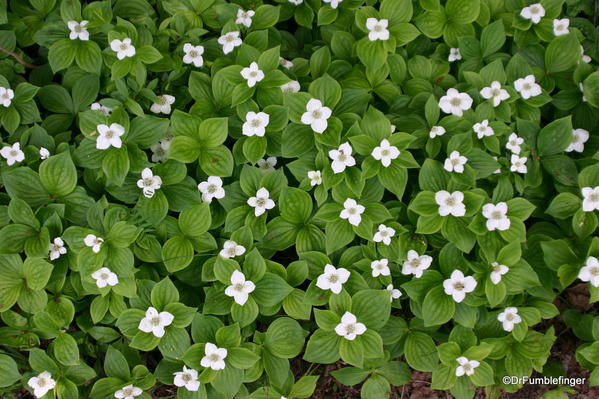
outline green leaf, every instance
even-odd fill
[[[571,117],[567,116],[553,121],[542,128],[538,134],[537,141],[537,146],[539,155],[544,156],[557,154],[565,150],[572,140],[572,124]]]
[[[430,326],[443,324],[450,320],[453,316],[455,311],[455,303],[452,297],[446,294],[441,286],[438,286],[429,291],[426,295],[422,307],[422,313],[424,317],[425,326]]]
[[[179,292],[171,280],[167,277],[159,282],[152,288],[151,295],[151,299],[152,305],[158,309],[159,311],[163,310],[166,305],[179,301]]]
[[[218,147],[226,140],[228,133],[228,118],[210,118],[202,121],[199,127],[199,140],[202,147]]]
[[[357,317],[358,321],[363,323],[368,327],[366,328],[378,329],[385,325],[389,317],[391,305],[389,299],[389,293],[385,290],[361,290],[352,297],[352,308],[351,312]]]
[[[55,358],[61,363],[65,365],[77,365],[80,363],[79,354],[79,349],[77,343],[73,337],[67,333],[61,332],[53,342],[52,346]]]
[[[208,230],[211,224],[211,216],[209,204],[205,203],[202,203],[182,211],[179,217],[178,223],[181,230],[185,235],[191,238],[192,237],[200,236]]]
[[[468,24],[474,22],[478,17],[480,10],[480,0],[448,0],[445,6],[445,11],[447,15],[448,20],[454,23],[459,24]]]
[[[76,42],[66,38],[57,41],[50,47],[48,55],[48,60],[52,69],[55,73],[70,66],[74,60],[78,50],[78,46]]]
[[[279,204],[281,215],[284,219],[290,222],[299,224],[308,222],[312,213],[312,200],[309,194],[302,190],[294,188],[285,188],[282,192],[279,202]]]
[[[321,329],[317,329],[312,335],[309,340],[303,357],[305,360],[314,363],[328,364],[333,363],[338,360],[340,356],[339,352],[339,348],[341,337],[334,332],[327,332]]]
[[[498,20],[486,26],[482,31],[480,43],[482,51],[482,56],[486,57],[498,51],[502,47],[505,42],[506,38],[503,22],[502,20]]]
[[[408,333],[405,343],[405,355],[407,363],[413,368],[419,371],[433,371],[437,365],[438,357],[436,347],[431,337],[425,333],[416,331]]]
[[[104,362],[104,370],[107,376],[122,379],[120,380],[126,381],[130,379],[130,373],[128,364],[126,359],[124,355],[112,346],[108,346],[105,357]]]
[[[187,267],[193,259],[194,253],[194,249],[192,243],[184,237],[180,236],[175,236],[166,241],[162,249],[162,259],[168,271],[172,273],[173,272],[181,270]]]
[[[276,7],[271,5],[262,5],[256,9],[256,13],[253,18],[251,28],[254,29],[264,29],[269,28],[275,25],[279,19],[279,15],[280,7]]]
[[[561,72],[569,69],[576,65],[580,59],[580,45],[575,33],[570,33],[570,34],[558,36],[551,40],[545,53],[545,67],[548,73],[552,73]]]
[[[39,258],[33,258],[29,257],[24,261],[22,272],[28,288],[34,290],[40,290],[44,289],[50,277],[53,270],[53,265]]]
[[[272,353],[277,356],[283,358],[293,358],[300,354],[303,347],[305,333],[297,321],[286,317],[281,317],[272,322],[266,331],[266,335],[264,343],[265,347]]]
[[[9,387],[21,378],[16,362],[10,357],[8,355],[0,354],[0,369],[2,370],[2,374],[0,376],[0,388]]]
[[[74,164],[68,152],[64,152],[46,159],[42,162],[39,169],[40,180],[49,194],[64,197],[73,191],[77,183],[77,172]]]

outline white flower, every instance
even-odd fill
[[[29,379],[27,384],[34,390],[34,395],[36,398],[40,398],[47,394],[50,390],[55,389],[56,383],[52,376],[48,371],[44,371],[36,376]]]
[[[137,186],[142,189],[143,195],[147,198],[152,198],[156,190],[160,189],[162,182],[161,176],[154,176],[150,168],[144,168],[141,174],[141,178],[137,182]]]
[[[595,256],[590,256],[586,261],[585,266],[580,269],[578,276],[579,279],[586,282],[590,282],[593,287],[599,287],[599,261]]]
[[[226,365],[224,360],[228,355],[227,349],[223,348],[218,348],[215,344],[208,342],[205,346],[205,356],[201,360],[201,366],[206,368],[210,368],[213,370],[223,370]]]
[[[0,87],[0,103],[5,107],[9,107],[11,104],[12,100],[14,97],[14,92],[11,88]]]
[[[111,145],[116,148],[121,148],[122,144],[121,136],[123,136],[125,132],[125,128],[121,125],[117,123],[112,123],[110,126],[103,124],[98,125],[97,128],[98,135],[96,143],[96,148],[102,150],[108,149]]]
[[[260,112],[256,113],[252,111],[246,112],[246,122],[243,123],[242,130],[242,134],[246,136],[254,136],[263,137],[265,134],[265,129],[269,122],[269,115],[264,112]]]
[[[568,18],[563,18],[565,19],[554,19],[553,22],[553,31],[555,36],[559,36],[564,35],[569,33],[569,28],[568,30],[569,24],[570,22]]]
[[[388,266],[388,259],[382,258],[384,259],[376,260],[372,261],[370,267],[371,265],[372,272],[371,270],[372,276],[373,277],[377,277],[381,275],[384,276],[389,276],[390,274],[390,269]]]
[[[113,40],[110,44],[112,50],[117,53],[117,59],[121,60],[127,57],[131,57],[135,56],[136,52],[135,47],[130,43],[132,42],[131,38],[126,38],[121,41],[117,39]]]
[[[449,172],[463,173],[464,169],[464,166],[468,161],[467,157],[463,156],[457,151],[452,151],[449,157],[445,160],[444,165],[444,169]]]
[[[265,159],[258,160],[257,165],[261,172],[264,173],[270,172],[275,170],[274,166],[275,167],[277,163],[277,158],[273,156],[272,156]]]
[[[431,139],[436,137],[444,135],[446,132],[445,128],[441,126],[434,126],[430,128],[429,135]]]
[[[220,199],[224,198],[225,194],[225,190],[222,188],[223,183],[221,178],[216,176],[209,176],[207,180],[202,182],[197,185],[198,189],[202,194],[202,201],[207,203],[211,203],[213,198]]]
[[[522,320],[518,313],[518,309],[514,307],[507,307],[503,312],[498,314],[497,320],[502,323],[502,326],[505,331],[510,332],[514,329],[515,324],[519,324]]]
[[[165,94],[158,97],[158,102],[153,104],[150,108],[150,111],[157,114],[161,113],[169,115],[171,111],[171,106],[175,101],[175,97],[171,95]]]
[[[510,229],[511,220],[507,217],[508,207],[506,202],[500,202],[496,205],[490,203],[483,205],[482,212],[483,216],[487,219],[486,226],[489,231],[498,230],[502,231]]]
[[[498,81],[492,81],[491,86],[483,88],[480,92],[481,96],[486,99],[492,99],[494,107],[499,106],[501,102],[509,98],[510,96],[507,90],[501,88],[501,83]]]
[[[524,139],[518,136],[517,135],[515,132],[511,133],[506,144],[506,148],[508,149],[515,154],[520,154],[521,150],[520,146],[524,143]]]
[[[474,374],[474,369],[480,365],[479,361],[473,360],[468,360],[466,357],[462,356],[456,359],[459,365],[456,369],[455,375],[459,377],[465,375],[470,376]]]
[[[543,6],[539,3],[535,3],[527,7],[525,7],[521,10],[520,15],[522,18],[533,21],[531,23],[537,24],[540,22],[541,18],[545,16],[545,10]]]
[[[247,204],[254,208],[254,213],[256,217],[257,217],[263,214],[268,210],[274,208],[275,204],[273,200],[269,198],[270,193],[266,188],[262,187],[257,192],[255,197],[251,197],[247,200]]]
[[[599,210],[599,186],[593,187],[595,188],[589,187],[583,187],[581,191],[583,196],[582,208],[584,212],[591,212],[595,210]]]
[[[501,283],[502,276],[508,273],[509,271],[509,267],[498,263],[499,262],[492,262],[491,264],[492,268],[492,272],[490,274],[490,278],[493,284],[495,285],[499,284],[500,281]]]
[[[92,234],[88,234],[84,239],[84,243],[87,247],[91,247],[94,253],[98,253],[99,252],[104,241],[104,239],[100,237],[98,237]]]
[[[342,291],[342,287],[345,282],[349,279],[350,273],[347,269],[343,268],[336,268],[332,265],[326,263],[323,274],[319,275],[317,279],[316,286],[323,290],[331,290],[334,294],[338,294]]]
[[[260,70],[258,65],[256,62],[252,62],[249,67],[244,67],[240,73],[243,78],[246,79],[248,87],[255,87],[256,83],[262,81],[265,76],[264,71]]]
[[[367,329],[363,323],[357,322],[357,319],[355,315],[351,313],[346,311],[342,317],[340,322],[335,328],[335,332],[340,336],[348,340],[354,340],[357,336],[365,333]]]
[[[373,241],[376,242],[382,242],[386,245],[390,245],[391,241],[391,239],[395,234],[396,233],[395,229],[394,229],[383,224],[379,224],[378,231],[374,234]]]
[[[589,137],[589,133],[587,130],[578,128],[580,129],[572,129],[572,138],[571,142],[565,150],[565,152],[570,152],[575,151],[580,153],[584,151],[584,143],[588,141]]]
[[[348,220],[351,225],[358,226],[361,222],[361,214],[365,211],[365,207],[357,203],[354,199],[349,198],[343,203],[344,209],[340,213],[340,218]]]
[[[303,0],[289,0],[289,2],[295,5],[299,5],[303,3]]]
[[[5,146],[0,149],[0,155],[6,159],[8,167],[18,162],[22,162],[25,158],[25,154],[20,148],[20,143],[16,142],[11,146]]]
[[[413,250],[409,250],[407,254],[407,260],[403,262],[402,273],[404,275],[408,275],[413,274],[416,278],[420,278],[425,270],[429,268],[432,262],[433,258],[428,255],[419,255],[417,251]]]
[[[132,399],[135,397],[140,396],[143,392],[144,391],[140,388],[132,385],[128,385],[118,390],[114,393],[114,397],[118,399]]]
[[[301,88],[299,82],[294,80],[293,80],[280,86],[282,92],[287,93],[292,93],[299,92]]]
[[[200,67],[203,66],[204,61],[202,56],[204,52],[204,47],[200,45],[194,46],[190,43],[184,43],[183,50],[185,54],[182,61],[186,64],[192,64],[196,67]]]
[[[462,59],[462,57],[459,48],[450,48],[448,59],[449,62],[454,62]]]
[[[457,217],[461,217],[465,215],[466,209],[463,203],[464,196],[462,192],[459,191],[455,191],[451,193],[442,189],[441,191],[435,193],[435,200],[439,207],[439,211],[438,211],[441,216],[446,216],[450,214]]]
[[[50,153],[46,148],[42,147],[41,146],[39,152],[40,155],[40,159],[44,160],[49,158],[50,154]]]
[[[107,286],[116,286],[118,283],[118,276],[107,267],[103,267],[91,274],[92,278],[96,280],[96,284],[98,288],[103,288]]]
[[[461,270],[454,270],[451,275],[449,279],[444,280],[443,285],[444,291],[447,295],[451,295],[454,301],[458,303],[462,302],[464,300],[466,293],[470,293],[476,288],[477,284],[476,280],[471,276],[465,277]]]
[[[314,186],[322,184],[322,180],[321,171],[319,170],[315,171],[308,171],[308,177],[310,180],[310,185],[313,186]]]
[[[473,129],[477,134],[478,139],[482,139],[482,138],[487,136],[491,136],[495,133],[494,132],[493,128],[489,126],[489,121],[486,119],[479,123],[474,124]]]
[[[375,160],[380,160],[383,166],[386,167],[390,166],[392,160],[396,159],[399,156],[400,152],[398,148],[394,146],[390,145],[389,141],[387,139],[383,139],[380,143],[380,145],[374,148],[371,154]]]
[[[247,301],[250,293],[255,290],[255,284],[251,281],[246,281],[244,273],[236,270],[232,274],[230,280],[232,284],[225,289],[225,296],[233,297],[235,302],[239,305],[243,306]]]
[[[239,25],[243,25],[248,28],[250,27],[252,22],[252,18],[255,14],[255,11],[251,10],[245,11],[242,9],[237,10],[237,14],[235,23]]]
[[[65,246],[64,247],[64,242],[60,237],[56,237],[53,241],[54,242],[49,244],[49,256],[50,260],[56,260],[62,255],[67,253],[67,250]]]
[[[517,79],[514,83],[515,88],[519,93],[523,99],[526,99],[540,95],[542,92],[541,86],[535,82],[535,76],[531,74],[525,77],[526,78],[521,78]]]
[[[396,130],[396,125],[392,124],[390,126],[390,133],[393,134]]]
[[[590,63],[592,60],[593,59],[589,56],[584,54],[584,48],[581,44],[580,47],[580,52],[581,58],[584,63]]]
[[[461,93],[457,90],[453,88],[449,88],[445,96],[441,97],[439,101],[439,107],[446,113],[450,113],[457,116],[463,116],[463,111],[468,110],[471,108],[473,101],[471,97],[466,93]]]
[[[185,387],[189,391],[198,391],[200,384],[198,380],[198,371],[193,369],[188,369],[184,364],[183,371],[173,373],[175,377],[174,378],[174,385],[178,387]]]
[[[355,166],[356,162],[352,155],[351,155],[353,150],[351,146],[348,142],[344,142],[346,143],[341,144],[337,150],[329,150],[329,156],[332,160],[331,167],[335,174],[343,172],[347,167]]]
[[[172,142],[171,139],[165,138],[158,143],[149,148],[152,150],[152,162],[165,162],[168,158],[168,151]]]
[[[327,121],[330,117],[332,113],[331,109],[323,105],[321,101],[317,99],[310,99],[306,106],[306,112],[302,114],[301,121],[303,124],[310,125],[313,131],[317,133],[323,133],[327,129],[328,123]]]
[[[510,169],[512,172],[516,172],[524,174],[528,173],[527,172],[527,167],[526,165],[527,157],[519,157],[518,155],[512,154],[511,159],[511,164]]]
[[[388,23],[388,19],[382,19],[378,20],[371,17],[366,19],[366,27],[369,31],[368,37],[370,41],[374,41],[379,40],[385,41],[389,39]]]
[[[282,57],[279,57],[279,61],[280,65],[287,69],[288,69],[292,68],[294,64],[290,61]]]
[[[398,289],[394,288],[393,284],[389,284],[386,288],[389,292],[390,296],[390,302],[391,302],[395,299],[399,299],[402,295],[401,291]]]
[[[84,41],[89,41],[89,34],[85,26],[90,22],[86,20],[81,21],[80,23],[72,20],[67,22],[67,25],[70,30],[69,36],[70,40],[76,40],[78,39]]]
[[[219,254],[221,257],[227,259],[243,255],[246,250],[243,246],[238,244],[234,241],[230,240],[224,241],[223,248]]]
[[[94,102],[96,103],[92,103],[90,107],[92,111],[93,110],[98,110],[102,112],[105,116],[109,116],[111,114],[112,110],[111,108],[103,105],[98,102]]]
[[[171,313],[164,311],[159,313],[155,307],[149,307],[146,312],[145,316],[140,322],[138,328],[141,332],[152,333],[156,337],[160,338],[164,336],[165,332],[164,328],[172,324],[174,317]]]
[[[338,6],[343,0],[322,0],[326,3],[330,3],[331,8],[336,9]]]
[[[229,32],[224,35],[220,36],[218,40],[218,43],[223,46],[223,51],[225,55],[233,51],[235,47],[241,46],[242,42],[239,31],[235,31],[233,32]]]

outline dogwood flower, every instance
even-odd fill
[[[340,218],[348,220],[349,223],[357,227],[361,222],[361,214],[365,211],[365,207],[357,203],[354,199],[349,198],[343,203],[344,209],[340,213]]]
[[[390,274],[390,269],[388,266],[388,259],[382,258],[384,259],[376,260],[372,261],[370,267],[371,265],[372,272],[371,270],[372,276],[373,277],[377,277],[381,275],[384,276],[389,276]]]
[[[465,375],[470,376],[474,374],[474,369],[480,365],[480,362],[475,360],[468,360],[466,357],[462,356],[456,359],[459,365],[456,369],[455,375],[459,377]]]
[[[527,167],[526,165],[527,157],[520,157],[517,155],[513,154],[511,157],[511,164],[510,169],[512,172],[516,172],[524,174],[528,173],[527,172]]]
[[[589,133],[587,130],[578,128],[572,130],[572,138],[571,142],[565,150],[565,152],[570,152],[575,151],[581,153],[584,151],[584,143],[588,142],[589,137]]]
[[[319,133],[323,133],[327,128],[328,124],[328,120],[332,114],[332,110],[328,107],[324,106],[320,100],[316,99],[310,99],[306,106],[306,112],[302,114],[301,119],[302,123],[310,126],[314,132]]]
[[[595,210],[599,210],[599,186],[593,187],[595,188],[589,187],[583,187],[581,190],[583,197],[582,208],[584,212],[591,212]]]
[[[413,250],[409,250],[407,254],[407,260],[403,262],[402,273],[404,275],[408,275],[413,274],[416,278],[420,278],[425,270],[429,268],[432,262],[433,258],[428,255],[419,255],[417,251]]]
[[[465,215],[466,209],[463,203],[464,196],[462,192],[458,191],[455,191],[451,193],[442,189],[441,191],[435,193],[435,200],[439,207],[439,211],[440,216],[446,216],[450,214],[457,217],[461,217]]]
[[[141,395],[144,391],[140,388],[132,385],[128,385],[118,390],[114,393],[114,397],[118,399],[132,399],[136,397]]]
[[[233,32],[229,32],[219,37],[218,43],[223,46],[223,54],[227,54],[233,51],[235,47],[239,47],[242,43],[242,39],[240,37],[240,31],[235,31]]]
[[[499,284],[500,281],[501,283],[502,276],[508,273],[509,271],[509,267],[498,263],[499,262],[492,262],[491,264],[492,268],[492,272],[490,274],[490,278],[493,284],[495,285]]]
[[[116,148],[121,148],[122,144],[121,136],[123,136],[125,132],[125,128],[121,125],[117,123],[112,123],[110,126],[103,124],[98,125],[96,129],[98,133],[98,136],[96,142],[96,148],[102,150],[108,149],[111,145]]]
[[[238,305],[243,306],[247,301],[249,297],[249,294],[255,290],[255,284],[251,281],[246,281],[245,274],[237,270],[232,273],[230,280],[232,284],[225,289],[225,295],[229,296],[234,298],[234,300]]]
[[[268,125],[270,120],[268,114],[264,112],[260,112],[256,113],[252,111],[246,112],[246,120],[242,127],[242,134],[246,136],[254,136],[263,137],[265,134],[265,129]]]
[[[0,87],[0,104],[7,108],[10,106],[14,97],[14,92],[11,88]]]
[[[441,97],[439,101],[439,106],[442,110],[444,112],[449,114],[450,113],[457,116],[463,116],[463,111],[469,110],[471,108],[473,101],[471,97],[466,93],[461,93],[457,90],[453,88],[449,88],[446,95]]]
[[[398,289],[394,288],[393,284],[389,284],[386,288],[390,295],[390,302],[391,302],[396,299],[399,299],[402,295],[401,291]]]
[[[194,369],[188,369],[184,364],[183,371],[173,373],[175,377],[173,382],[175,386],[180,387],[185,387],[189,391],[195,392],[199,390],[200,384],[198,380],[198,371]]]
[[[170,147],[172,140],[167,138],[165,138],[158,143],[150,147],[152,154],[152,162],[165,162],[168,158],[168,151]]]
[[[338,6],[343,0],[322,0],[326,3],[330,3],[331,8],[336,9]]]
[[[494,131],[492,127],[489,126],[489,121],[486,119],[481,122],[473,125],[473,130],[477,135],[478,139],[483,139],[481,138],[486,137],[494,135]]]
[[[462,59],[462,57],[459,48],[450,48],[448,59],[449,62],[454,62]]]
[[[386,245],[390,245],[392,237],[396,234],[396,230],[383,224],[379,224],[378,231],[374,234],[373,241],[376,242],[382,242]]]
[[[467,157],[463,156],[457,151],[452,151],[449,157],[445,159],[444,165],[444,169],[449,172],[464,173],[464,166],[468,161]]]
[[[279,62],[281,66],[287,69],[288,69],[292,68],[294,64],[289,60],[286,59],[282,57],[279,57]]]
[[[434,126],[430,128],[429,135],[431,139],[436,137],[444,135],[446,132],[445,128],[441,126]]]
[[[524,142],[524,139],[516,135],[513,131],[510,135],[506,144],[506,148],[508,149],[515,154],[520,154],[521,150],[521,146]]]
[[[88,234],[84,239],[84,243],[87,247],[91,247],[94,253],[98,253],[99,252],[104,241],[104,239],[100,237],[98,237],[93,234]]]
[[[171,95],[165,94],[158,97],[158,101],[151,106],[150,109],[151,112],[159,114],[160,113],[166,114],[170,114],[171,110],[171,106],[175,101],[175,97]]]
[[[224,369],[226,365],[224,360],[227,356],[228,352],[226,348],[218,348],[215,344],[208,342],[205,346],[205,356],[201,360],[201,366],[206,368],[210,368],[217,371]]]
[[[501,88],[501,83],[498,81],[493,81],[489,87],[483,88],[480,92],[481,96],[486,99],[492,99],[493,105],[495,107],[499,106],[501,102],[509,98],[510,96],[507,90]]]
[[[298,81],[293,80],[280,86],[282,92],[287,93],[292,93],[299,92],[301,88],[301,87]]]
[[[253,87],[259,82],[263,80],[265,76],[264,72],[261,70],[256,62],[252,62],[249,67],[244,67],[240,73],[243,78],[246,79],[248,87]]]
[[[162,182],[161,176],[154,176],[152,170],[149,168],[144,168],[141,174],[141,178],[137,182],[137,186],[142,189],[143,195],[147,198],[152,198],[154,195],[156,190],[160,189]]]
[[[553,31],[555,36],[559,36],[568,34],[569,32],[569,28],[568,30],[569,24],[570,22],[568,18],[563,18],[565,19],[554,19],[553,22]]]
[[[374,41],[379,40],[385,41],[389,39],[388,23],[388,19],[382,19],[378,20],[371,17],[366,19],[366,27],[369,31],[368,37],[370,41]]]
[[[25,154],[20,148],[20,143],[16,142],[11,146],[4,146],[0,151],[1,156],[6,159],[8,167],[14,164],[18,162],[22,162],[25,158]]]
[[[53,242],[49,244],[49,259],[52,260],[56,260],[62,255],[67,253],[67,250],[64,244],[64,241],[59,237],[55,237],[57,238],[54,238]]]
[[[535,76],[531,74],[525,77],[526,78],[521,78],[517,79],[514,83],[515,88],[519,93],[523,99],[526,99],[540,95],[542,92],[541,86],[535,82]]]
[[[396,159],[399,156],[400,152],[398,148],[394,146],[390,145],[389,141],[387,139],[383,139],[380,143],[380,145],[374,148],[371,154],[374,159],[381,161],[382,165],[386,167],[390,166],[392,160]]]
[[[136,52],[136,48],[131,44],[132,42],[131,38],[126,38],[122,40],[117,39],[111,40],[110,46],[113,51],[117,53],[118,60],[121,60],[125,58],[135,56]]]
[[[211,203],[213,198],[220,199],[225,198],[225,191],[222,187],[223,183],[221,178],[216,176],[209,176],[207,180],[199,183],[197,187],[202,194],[202,201],[207,203]]]
[[[70,40],[76,40],[78,39],[84,41],[89,41],[89,34],[85,26],[90,22],[86,20],[79,22],[71,20],[67,22],[67,27],[69,28],[70,32],[69,36]]]
[[[483,216],[487,219],[486,226],[489,231],[498,230],[503,231],[509,229],[511,224],[510,220],[507,216],[508,208],[507,203],[503,202],[500,202],[495,205],[491,203],[488,203],[483,206],[482,211]]]
[[[451,275],[449,279],[444,280],[443,285],[445,294],[452,296],[453,300],[458,303],[462,302],[465,298],[466,294],[472,292],[476,288],[477,284],[476,280],[471,276],[465,277],[462,271],[458,270],[454,270]]]
[[[507,307],[504,311],[498,314],[497,320],[502,323],[502,326],[505,331],[510,332],[512,331],[515,325],[521,323],[522,319],[518,314],[518,309],[514,307]]]
[[[41,161],[49,158],[50,157],[50,153],[47,148],[41,147],[40,146],[39,152]]]
[[[98,288],[103,288],[107,286],[116,286],[118,283],[118,276],[107,267],[102,267],[90,275],[95,281],[96,279],[96,284]]]
[[[28,381],[27,385],[34,390],[34,395],[36,398],[40,398],[46,395],[50,390],[54,389],[56,385],[56,381],[52,377],[51,373],[47,371],[43,371],[43,372],[34,377],[31,377]]]
[[[308,171],[308,177],[310,180],[310,184],[312,187],[318,185],[322,184],[322,180],[321,171],[319,170],[315,171]]]
[[[348,340],[354,340],[357,336],[365,333],[367,329],[363,323],[358,322],[356,316],[351,313],[346,311],[342,317],[340,322],[335,328],[335,332],[340,336]]]
[[[545,9],[540,3],[536,3],[529,6],[525,7],[521,10],[520,15],[523,19],[531,20],[532,23],[537,24],[540,22],[541,18],[545,16]]]
[[[350,273],[347,269],[343,268],[336,268],[330,264],[326,264],[323,272],[317,279],[316,286],[323,290],[330,290],[335,294],[339,294],[342,290],[343,284],[349,280]]]
[[[274,208],[275,204],[273,200],[269,198],[270,193],[267,189],[262,187],[257,192],[255,197],[251,197],[247,200],[247,204],[254,208],[254,213],[256,217],[257,217],[263,214],[268,210]]]
[[[332,159],[331,168],[335,174],[341,173],[348,167],[355,166],[356,162],[352,155],[353,150],[351,146],[348,142],[344,142],[346,143],[341,144],[337,150],[330,150],[328,154],[330,159]]]
[[[164,336],[165,332],[165,327],[171,325],[174,319],[174,315],[168,312],[164,311],[159,313],[155,307],[149,307],[146,312],[145,316],[140,322],[138,328],[141,332],[152,333],[156,337],[160,338]]]
[[[227,259],[243,255],[246,250],[243,246],[238,244],[234,241],[230,240],[224,241],[223,248],[219,254],[221,257]]]
[[[111,114],[112,110],[110,107],[102,105],[102,104],[98,102],[95,102],[91,104],[90,109],[93,110],[98,110],[102,112],[105,116],[109,116]]]
[[[252,22],[252,18],[255,14],[255,11],[251,10],[245,11],[243,9],[239,9],[237,12],[236,19],[235,23],[238,25],[243,25],[248,28],[250,27]]]
[[[277,158],[275,157],[269,157],[265,159],[258,160],[257,165],[261,172],[264,173],[270,172],[275,170],[274,166],[275,167],[277,163]]]
[[[579,279],[585,282],[590,282],[593,287],[599,287],[599,261],[595,256],[591,256],[587,258],[586,263],[580,270],[578,276]]]
[[[195,46],[190,43],[185,43],[183,47],[184,54],[183,59],[184,64],[192,64],[196,67],[200,67],[203,66],[204,61],[202,56],[204,52],[204,47],[200,45]]]

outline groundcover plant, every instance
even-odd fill
[[[586,387],[599,384],[599,318],[591,305],[599,299],[599,239],[596,234],[599,205],[599,74],[597,70],[597,5],[591,0],[431,0],[103,0],[0,0],[0,317],[0,393],[5,397],[120,399],[170,397],[185,399],[349,397],[388,398],[403,391],[414,370],[430,379],[430,388],[461,398],[519,391],[525,381],[505,377],[566,376],[569,371],[549,360],[551,355],[575,357]],[[552,398],[564,398],[576,389],[564,385],[549,392]],[[567,300],[572,285],[582,294],[582,306]],[[559,334],[571,337],[570,354],[560,347]]]

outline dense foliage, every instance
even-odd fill
[[[506,385],[503,377],[550,373],[544,368],[557,336],[550,319],[564,320],[582,341],[575,358],[590,373],[590,385],[599,384],[599,317],[572,309],[558,310],[553,302],[571,284],[587,283],[590,303],[599,300],[599,239],[596,234],[599,205],[599,84],[596,11],[588,0],[367,0],[210,0],[0,0],[0,317],[0,393],[9,398],[24,388],[37,397],[67,399],[148,398],[164,385],[175,387],[177,398],[310,398],[326,364],[336,363],[332,376],[344,385],[360,385],[363,399],[389,398],[391,388],[409,382],[412,370],[432,372],[432,387],[468,399],[482,386],[488,397],[519,390],[522,384]]]

